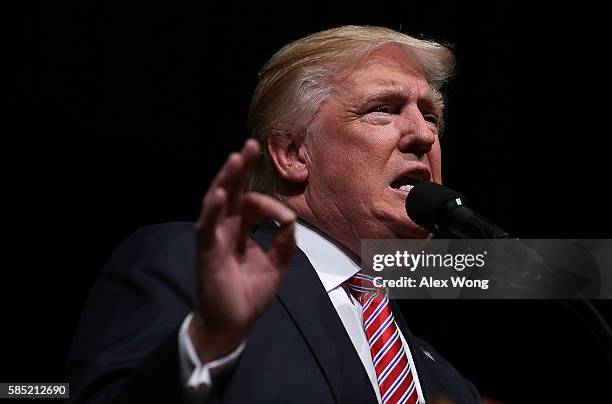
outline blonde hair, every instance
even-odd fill
[[[406,49],[420,67],[425,78],[434,92],[438,94],[441,87],[453,74],[455,60],[451,51],[446,47],[436,42],[415,38],[387,28],[371,26],[343,26],[316,33],[290,43],[277,52],[264,66],[259,74],[259,82],[254,92],[248,116],[248,134],[258,140],[262,149],[262,154],[249,181],[248,190],[274,195],[279,177],[269,155],[267,145],[270,137],[278,134],[287,133],[307,135],[310,131],[310,125],[319,107],[332,92],[342,70],[343,65],[360,57],[377,48],[390,43],[398,44]]]

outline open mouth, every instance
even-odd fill
[[[398,191],[406,192],[406,193],[410,191],[416,183],[422,182],[422,180],[408,177],[404,176],[401,177],[393,181],[390,185],[391,188]]]

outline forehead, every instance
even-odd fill
[[[347,76],[345,90],[357,96],[362,93],[369,92],[378,88],[393,88],[400,92],[412,93],[416,91],[423,97],[431,97],[431,89],[419,65],[405,48],[396,44],[388,44],[376,49],[357,60],[349,71]]]

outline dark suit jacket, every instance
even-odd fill
[[[67,378],[71,385],[71,396],[73,401],[93,403],[124,402],[177,403],[184,399],[183,384],[179,377],[178,344],[178,328],[193,306],[195,297],[195,235],[192,223],[170,223],[147,227],[136,232],[120,245],[111,257],[96,283],[86,303],[67,362]],[[318,277],[306,256],[297,250],[274,301],[256,324],[238,361],[226,378],[215,382],[215,401],[222,403],[376,403],[376,398],[369,379],[347,333]],[[397,306],[392,304],[395,317],[411,349],[425,398],[446,397],[457,403],[479,403],[477,390],[424,341],[411,334]],[[274,223],[260,226],[251,236],[265,249],[270,245]]]

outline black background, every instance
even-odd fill
[[[2,147],[7,241],[2,287],[3,338],[1,347],[1,381],[63,381],[63,362],[85,297],[104,261],[120,241],[137,228],[150,223],[194,219],[208,183],[229,152],[238,149],[245,138],[245,117],[258,70],[279,47],[308,33],[344,24],[382,25],[452,44],[459,63],[458,75],[449,88],[446,132],[442,139],[445,184],[466,194],[478,210],[515,235],[527,238],[611,238],[606,192],[608,174],[606,81],[608,75],[603,61],[607,45],[599,10],[585,4],[536,8],[533,4],[513,5],[508,2],[480,6],[448,2],[377,1],[368,3],[316,4],[309,2],[245,5],[230,2],[213,6],[202,3],[75,3],[45,2],[15,17],[16,27],[9,39],[19,69],[9,79],[18,85],[17,104],[27,110],[16,126],[8,128]],[[426,338],[488,396],[513,402],[562,402],[584,396],[584,401],[604,395],[612,368],[582,323],[561,304],[547,301],[463,302],[401,302],[412,331]],[[612,311],[608,300],[594,303],[608,319]]]

